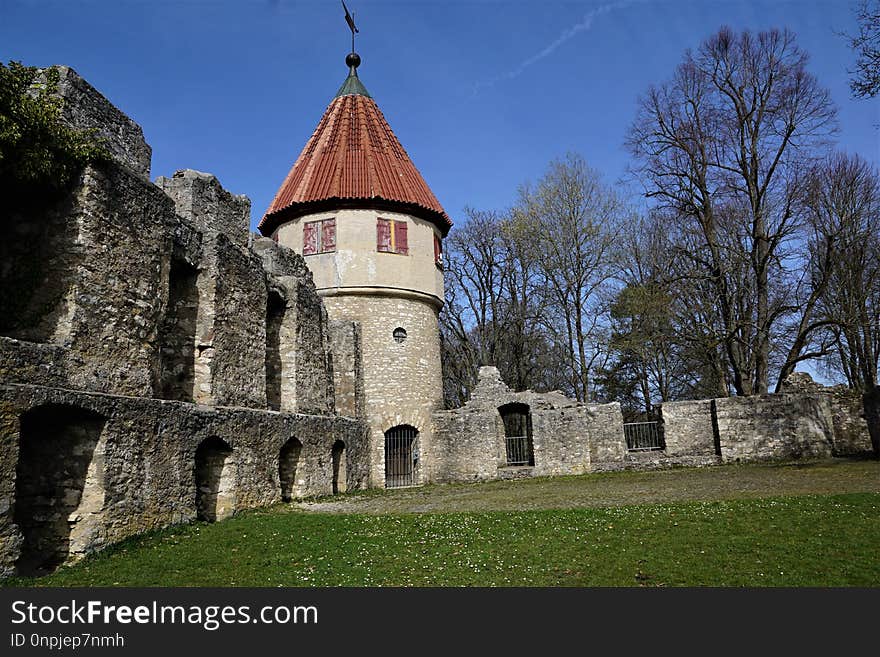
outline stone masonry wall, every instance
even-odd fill
[[[67,66],[54,66],[50,68],[58,72],[58,84],[56,94],[63,99],[61,119],[72,127],[81,130],[94,130],[97,137],[101,139],[104,146],[114,158],[144,180],[148,180],[150,175],[151,149],[145,140],[141,127],[111,103],[74,70]],[[46,78],[45,73],[37,77],[37,84],[45,84]]]
[[[266,279],[257,257],[248,251],[237,246],[220,233],[215,241],[217,266],[215,286],[213,326],[209,335],[202,334],[197,349],[202,351],[213,350],[211,364],[213,404],[266,409],[266,370],[265,363],[267,292]]]
[[[38,203],[12,217],[0,236],[0,310],[13,319],[0,322],[0,575],[48,568],[142,531],[196,518],[221,518],[235,511],[281,500],[281,468],[290,494],[320,495],[334,493],[334,470],[346,474],[339,490],[362,488],[370,483],[368,436],[364,420],[342,417],[335,413],[333,364],[327,314],[302,257],[265,239],[254,242],[248,232],[249,200],[227,193],[213,175],[184,171],[155,185],[148,182],[149,151],[138,128],[81,79],[71,77],[62,87],[74,124],[110,126],[115,161],[86,168],[66,198],[45,208]],[[267,411],[267,361],[283,363],[280,411]],[[270,291],[282,319],[276,346],[266,342]],[[357,354],[356,327],[350,327],[350,351]],[[183,401],[161,399],[165,393]]]
[[[442,482],[544,475],[579,474],[593,470],[596,463],[622,462],[626,452],[620,407],[618,403],[590,406],[581,404],[558,393],[513,392],[502,381],[496,367],[482,367],[470,400],[463,408],[435,412],[433,416],[435,443],[429,456],[431,481]],[[504,425],[498,408],[508,404],[523,404],[528,406],[531,417],[534,466],[508,466]]]
[[[246,248],[249,243],[250,201],[245,195],[234,195],[225,190],[214,175],[189,169],[179,170],[170,178],[159,176],[154,183],[174,201],[176,213],[184,218],[198,231],[209,234],[221,234],[239,247]]]
[[[498,478],[498,457],[496,443],[498,430],[495,415],[477,407],[465,407],[461,409],[435,412],[433,416],[433,434],[435,438],[431,451],[425,454],[426,461],[430,464],[429,480],[436,483],[463,482]]]
[[[442,389],[437,310],[425,302],[396,297],[339,295],[323,297],[331,320],[356,321],[360,324],[365,406],[365,414],[371,428],[370,458],[371,486],[383,487],[385,479],[385,431],[400,425],[409,425],[418,430],[418,443],[414,447],[422,456],[432,452],[432,413],[442,402]],[[430,480],[430,465],[423,456],[417,466],[416,479],[420,484]],[[394,341],[393,332],[399,326],[407,331],[407,339],[400,343]]]
[[[819,458],[831,456],[834,432],[830,402],[822,396],[800,395],[762,395],[764,396],[722,398],[714,400],[719,443],[722,460],[726,462]]]
[[[0,224],[0,335],[28,341],[64,343],[67,339],[70,327],[69,313],[75,275],[82,257],[81,250],[69,247],[77,243],[77,223],[68,219],[72,211],[70,198],[47,197],[31,199],[27,206],[15,204],[4,208],[3,220]]]
[[[868,453],[872,449],[868,423],[866,419],[864,399],[862,394],[843,385],[827,387],[813,381],[809,373],[795,372],[783,383],[783,394],[805,394],[825,396],[830,401],[834,430],[834,454],[839,455],[851,455]]]
[[[364,413],[363,368],[361,349],[361,336],[360,325],[356,322],[341,320],[330,321],[329,330],[333,363],[335,401],[337,413],[350,417],[362,417]]]
[[[167,197],[159,190],[123,168],[107,165],[86,169],[72,197],[71,212],[64,218],[73,228],[74,241],[57,245],[58,254],[77,253],[77,265],[71,277],[65,312],[59,321],[67,325],[57,332],[66,337],[60,343],[70,349],[64,362],[71,387],[121,394],[152,396],[156,383],[157,359],[157,328],[167,303],[167,280],[163,280],[175,234],[186,232]],[[193,249],[200,248],[197,242],[186,246]]]
[[[303,443],[295,475],[297,488],[302,496],[331,494],[332,446],[337,439],[345,442],[350,459],[357,459],[365,444],[365,432],[362,423],[341,417],[282,414],[234,408],[200,406],[186,403],[108,395],[26,385],[0,384],[0,575],[11,574],[22,543],[21,532],[13,521],[15,509],[16,477],[20,439],[19,418],[27,412],[42,409],[75,408],[95,415],[104,421],[101,437],[101,472],[92,475],[103,482],[102,502],[89,513],[90,530],[82,528],[71,534],[70,553],[78,556],[140,532],[196,518],[195,451],[201,442],[216,436],[232,447],[236,468],[235,507],[239,510],[280,502],[279,450],[291,436]],[[358,488],[365,476],[354,463],[347,468],[349,488]],[[54,436],[44,435],[39,440],[51,441]]]
[[[280,345],[283,383],[282,390],[288,391],[281,398],[281,411],[322,414],[334,413],[335,403],[333,355],[331,349],[331,333],[327,310],[315,289],[312,275],[301,256],[267,238],[256,237],[250,248],[260,259],[269,279],[269,286],[283,297],[284,305]]]
[[[225,191],[214,175],[183,169],[170,178],[158,177],[155,184],[173,200],[176,213],[203,236],[202,256],[198,263],[198,310],[193,333],[185,347],[184,357],[193,359],[194,381],[191,399],[199,403],[243,406],[257,408],[266,408],[265,329],[267,286],[260,259],[249,251],[247,241],[250,204],[246,197],[235,196]]]
[[[690,456],[710,456],[716,453],[712,415],[712,400],[698,400],[694,401],[667,402],[660,405],[660,421],[665,443],[665,456],[673,457]]]
[[[605,464],[614,464],[623,460],[627,452],[623,426],[623,418],[620,404],[616,402],[602,405],[589,405],[585,407],[585,418],[587,422],[590,445],[590,456],[593,469],[597,469]]]

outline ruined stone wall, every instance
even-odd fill
[[[148,180],[150,175],[151,149],[145,140],[142,129],[139,125],[111,103],[89,83],[68,66],[52,66],[59,76],[56,93],[63,101],[61,111],[61,119],[74,128],[81,130],[92,130],[113,158],[144,180]],[[36,79],[37,84],[46,84],[48,69]]]
[[[260,259],[249,251],[247,241],[250,202],[244,197],[235,196],[224,190],[214,175],[183,169],[170,178],[158,177],[155,184],[173,200],[176,213],[202,236],[202,250],[193,292],[197,306],[189,335],[173,344],[164,343],[169,362],[184,362],[192,371],[192,383],[185,386],[191,393],[164,395],[171,399],[190,400],[205,404],[232,405],[259,408],[266,408],[265,323],[267,303],[267,285]]]
[[[69,538],[68,552],[75,557],[146,530],[195,519],[196,512],[195,452],[207,438],[218,437],[232,448],[235,470],[234,510],[264,506],[281,500],[279,456],[282,445],[293,436],[303,444],[294,475],[300,496],[331,494],[332,446],[338,440],[345,442],[351,459],[357,460],[366,440],[362,423],[341,417],[282,414],[236,408],[198,406],[186,403],[88,393],[26,385],[8,384],[0,386],[0,575],[10,575],[23,545],[21,528],[15,523],[16,489],[26,489],[30,481],[16,475],[21,443],[20,417],[46,408],[54,416],[62,409],[78,409],[102,421],[97,450],[92,446],[92,454],[81,454],[93,469],[81,468],[85,476],[104,483],[100,488],[78,484],[82,494]],[[347,467],[349,489],[361,486],[366,474],[355,465]],[[55,443],[59,452],[68,438],[44,431],[38,439],[45,444]],[[53,490],[60,499],[76,486],[58,484]]]
[[[27,205],[5,206],[0,224],[0,335],[29,341],[63,343],[68,339],[70,326],[69,310],[74,278],[82,255],[77,249],[64,248],[76,242],[77,224],[67,219],[71,211],[69,198],[59,199],[55,195],[31,200]]]
[[[784,394],[799,394],[822,395],[827,398],[831,406],[834,431],[834,454],[839,455],[853,455],[869,453],[872,449],[869,428],[866,418],[864,397],[861,393],[850,389],[846,385],[824,386],[814,381],[808,372],[795,372],[786,379],[782,389]]]
[[[513,392],[502,381],[496,367],[483,367],[468,403],[463,408],[435,412],[433,416],[435,442],[429,458],[431,480],[439,482],[584,473],[594,469],[594,464],[610,462],[621,463],[626,453],[620,404],[583,405],[558,393]],[[534,465],[509,465],[504,424],[499,409],[510,404],[527,405],[531,418],[531,436]]]
[[[67,381],[65,363],[67,349],[57,345],[33,343],[0,336],[0,382],[22,381],[45,386],[64,386]]]
[[[249,243],[250,201],[245,195],[233,195],[222,187],[214,175],[189,169],[179,170],[171,177],[158,176],[154,183],[173,200],[177,214],[189,222],[196,230],[209,235],[221,234],[231,242],[245,249]]]
[[[44,262],[62,262],[65,272],[41,271],[52,291],[42,295],[37,287],[35,303],[51,307],[46,320],[33,331],[18,326],[4,332],[21,343],[0,339],[0,361],[8,368],[34,369],[33,360],[21,357],[24,350],[38,357],[39,348],[20,344],[54,344],[51,366],[25,376],[22,370],[10,380],[59,385],[118,394],[157,397],[266,409],[265,328],[268,282],[262,258],[219,232],[201,232],[175,213],[175,204],[155,186],[145,182],[127,170],[111,164],[87,168],[65,205],[67,215],[53,215],[51,252],[32,254],[34,267]],[[287,251],[287,262],[279,256],[273,261],[295,330],[288,332],[283,348],[289,356],[290,402],[282,409],[290,412],[333,413],[332,367],[326,314],[301,257],[273,244],[275,251]],[[179,268],[191,268],[196,278],[192,308],[169,306],[170,282]],[[214,197],[225,198],[215,177],[176,177],[174,190],[189,199],[193,187],[214,189]],[[162,323],[189,313],[183,334],[170,341]],[[29,290],[4,279],[3,298],[28,296]],[[207,231],[209,214],[202,203],[200,221]],[[219,227],[229,224],[221,208],[216,213]],[[240,200],[236,200],[234,216],[241,221]]]
[[[115,161],[86,168],[65,199],[19,212],[4,228],[0,266],[0,310],[18,309],[0,327],[0,576],[15,569],[36,573],[139,532],[200,517],[211,520],[281,500],[283,480],[288,496],[323,495],[367,486],[370,478],[366,424],[361,420],[335,414],[333,363],[327,314],[302,257],[268,240],[253,241],[248,232],[249,200],[227,193],[213,175],[184,170],[154,185],[148,181],[149,151],[139,130],[88,85],[69,78],[65,93],[83,92],[71,103],[73,124],[107,123]],[[267,379],[280,378],[273,410],[268,412]],[[356,326],[348,326],[347,349],[359,354]],[[270,298],[278,321],[270,318]]]
[[[712,400],[665,402],[660,407],[660,424],[665,443],[665,456],[673,457],[690,456],[711,456],[716,454],[715,433],[712,416]]]
[[[174,213],[172,204],[162,192],[125,169],[110,164],[86,169],[65,203],[66,214],[51,217],[53,238],[49,244],[50,252],[42,252],[47,245],[38,245],[33,264],[39,266],[40,258],[69,262],[64,272],[46,271],[45,287],[56,289],[48,314],[53,317],[54,328],[36,333],[6,332],[9,336],[32,342],[51,343],[63,348],[63,355],[55,365],[63,368],[68,386],[129,395],[152,395],[156,384],[157,362],[157,329],[167,302],[167,282],[163,279],[175,234],[188,233]],[[16,287],[4,281],[4,295],[41,295],[40,288]],[[197,239],[186,245],[197,258],[199,246]]]
[[[197,350],[213,349],[211,365],[213,404],[266,409],[266,327],[267,293],[266,279],[257,257],[231,242],[221,232],[216,239],[216,274],[212,339],[197,344]]]
[[[269,286],[281,296],[283,303],[279,345],[282,383],[281,411],[324,414],[335,412],[334,372],[330,326],[327,310],[315,289],[312,276],[301,256],[267,238],[254,238],[251,249],[260,259],[269,279]]]
[[[434,440],[431,451],[425,453],[425,460],[428,467],[426,475],[432,483],[460,482],[495,479],[499,476],[496,415],[481,408],[465,408],[449,411],[438,411],[433,414],[433,430]]]
[[[713,401],[721,456],[724,462],[776,460],[831,457],[834,433],[830,402],[822,396],[806,395],[761,395],[763,396],[720,398]]]
[[[832,410],[829,398],[820,394],[786,394],[663,403],[660,408],[661,425],[665,441],[665,450],[645,453],[641,460],[651,460],[666,464],[677,462],[684,465],[710,464],[716,456],[720,462],[741,462],[809,458],[823,458],[831,455],[835,437]]]
[[[595,470],[604,464],[612,464],[621,462],[626,455],[627,451],[623,427],[623,419],[620,404],[615,402],[610,404],[586,406],[585,410],[588,422],[591,462]]]
[[[329,331],[333,363],[335,401],[337,413],[350,417],[362,417],[365,411],[365,405],[363,385],[363,364],[361,350],[361,338],[360,325],[356,322],[341,320],[330,321]]]

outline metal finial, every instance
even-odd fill
[[[353,16],[349,12],[345,4],[344,0],[342,0],[342,5],[344,9],[345,13],[345,19],[351,31],[352,38],[352,42],[351,53],[355,55],[355,33],[358,33],[359,31],[355,24]]]
[[[356,70],[361,63],[361,59],[359,55],[355,52],[351,52],[346,56],[345,61],[350,70],[349,74],[355,76],[357,75]]]

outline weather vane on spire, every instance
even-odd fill
[[[352,45],[351,52],[354,53],[355,51],[355,33],[358,33],[359,31],[356,26],[354,20],[352,16],[349,12],[345,4],[344,0],[342,0],[342,5],[345,11],[345,19],[351,31],[352,39]]]

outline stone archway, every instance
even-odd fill
[[[70,405],[45,405],[33,409],[21,415],[19,456],[16,471],[14,520],[23,538],[16,569],[22,575],[37,575],[51,572],[73,555],[85,553],[99,540],[105,494],[104,484],[103,435],[105,418],[95,413]]]
[[[418,459],[418,430],[410,425],[398,425],[385,432],[385,487],[390,488],[412,486],[418,483],[417,465]]]
[[[345,443],[341,440],[337,440],[333,445],[331,453],[332,459],[332,492],[335,494],[346,492],[347,488],[347,459]]]
[[[215,436],[204,440],[196,450],[194,471],[196,490],[196,504],[197,518],[211,522],[222,520],[232,516],[235,510],[237,470],[233,449],[223,440]]]
[[[503,405],[498,410],[504,426],[506,465],[515,466],[535,466],[535,461],[532,434],[532,426],[530,409],[527,404],[513,402]]]
[[[289,502],[298,495],[298,489],[296,478],[302,448],[302,444],[297,438],[290,438],[282,447],[279,453],[279,477],[282,501]]]

